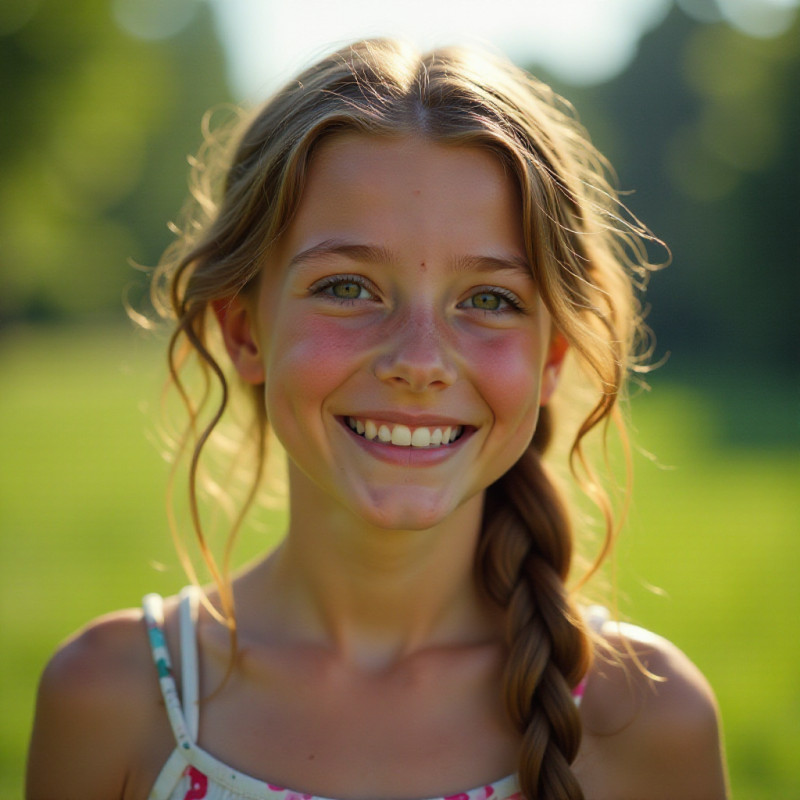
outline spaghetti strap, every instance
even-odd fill
[[[193,739],[187,727],[174,678],[172,664],[163,632],[164,617],[163,612],[163,598],[157,594],[148,594],[143,601],[143,610],[153,659],[158,673],[159,683],[172,731],[179,749],[190,750],[193,744]]]
[[[592,605],[583,610],[584,620],[594,635],[601,636],[604,625],[610,620],[610,615],[608,609],[603,606],[597,605]],[[574,688],[572,694],[575,705],[579,707],[583,699],[589,679],[587,673]]]
[[[184,588],[180,594],[179,617],[181,669],[182,683],[181,692],[183,713],[187,729],[193,741],[197,742],[199,727],[199,681],[198,648],[196,629],[198,617],[200,591],[198,587],[191,585]]]
[[[601,635],[605,624],[609,622],[610,618],[610,612],[605,606],[597,605],[590,605],[584,612],[584,618],[590,630],[597,635]]]

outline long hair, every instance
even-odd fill
[[[253,288],[269,251],[289,225],[301,201],[309,164],[320,142],[343,131],[383,137],[415,136],[455,147],[479,147],[496,155],[518,187],[526,252],[541,298],[593,389],[594,398],[569,450],[571,469],[602,509],[606,539],[590,572],[596,569],[613,544],[617,522],[584,449],[586,434],[616,419],[627,374],[635,367],[643,326],[635,289],[646,280],[648,265],[643,242],[651,237],[622,207],[608,178],[608,167],[572,114],[570,107],[546,86],[503,59],[470,49],[445,48],[423,55],[395,41],[372,40],[355,43],[321,60],[279,91],[244,124],[223,167],[214,172],[199,160],[193,177],[194,202],[177,239],[155,272],[151,293],[158,312],[176,322],[169,349],[171,378],[188,410],[189,423],[178,447],[189,457],[189,500],[195,533],[220,592],[222,614],[236,634],[229,574],[230,547],[246,510],[256,498],[264,469],[268,423],[259,387],[254,389],[237,454],[251,441],[257,448],[248,486],[232,526],[223,563],[218,564],[207,546],[197,496],[200,471],[210,436],[227,414],[234,381],[214,346],[211,304]],[[570,767],[580,745],[580,720],[570,693],[590,667],[593,646],[567,582],[573,560],[573,536],[566,504],[542,462],[554,425],[550,408],[544,408],[534,438],[520,460],[488,490],[476,563],[477,580],[490,598],[506,610],[508,651],[504,688],[508,712],[522,739],[519,772],[524,797],[572,800],[583,796]],[[191,361],[199,364],[206,382],[198,400],[182,375]]]

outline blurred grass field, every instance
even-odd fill
[[[800,796],[800,700],[798,619],[800,615],[800,457],[798,453],[798,399],[791,390],[760,386],[751,398],[737,395],[736,382],[710,393],[699,388],[659,382],[654,391],[633,402],[638,442],[666,467],[637,456],[635,504],[618,553],[621,607],[633,620],[672,639],[696,661],[716,690],[723,716],[733,796],[745,800],[788,800]],[[165,526],[163,492],[166,468],[152,439],[161,372],[158,348],[126,329],[50,329],[34,332],[7,332],[0,344],[0,707],[0,800],[21,797],[25,754],[38,675],[56,644],[89,619],[111,609],[136,605],[146,591],[174,592],[184,582]],[[725,406],[727,425],[748,430],[750,436],[726,436],[719,409]],[[243,544],[243,557],[260,544],[252,535]],[[766,426],[779,436],[754,436]]]

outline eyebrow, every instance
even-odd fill
[[[289,269],[334,256],[342,256],[354,261],[399,265],[399,260],[392,251],[384,247],[366,244],[357,244],[337,239],[329,239],[301,251],[291,258],[288,265]],[[449,266],[453,272],[482,271],[486,272],[507,271],[522,273],[528,277],[532,277],[532,269],[526,257],[515,255],[494,256],[486,255],[462,255],[451,260]]]
[[[310,263],[334,256],[343,256],[352,260],[370,263],[380,263],[397,264],[398,260],[389,250],[383,247],[364,244],[357,244],[335,239],[330,239],[299,252],[289,260],[288,268],[292,269],[305,263]]]
[[[494,256],[482,255],[478,256],[466,255],[454,259],[451,263],[451,267],[454,272],[475,271],[484,271],[488,272],[501,271],[509,271],[522,273],[527,277],[532,277],[532,269],[527,259],[521,256],[514,255]]]

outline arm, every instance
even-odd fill
[[[124,798],[131,768],[141,747],[152,701],[152,668],[145,659],[149,653],[139,612],[121,612],[92,624],[61,647],[45,669],[40,684],[27,768],[26,797],[30,800],[82,800]]]
[[[612,647],[622,654],[621,662],[596,664],[587,688],[585,726],[592,745],[592,761],[605,764],[603,781],[597,793],[589,793],[586,797],[647,800],[724,800],[729,796],[717,705],[711,687],[693,663],[673,644],[644,630],[630,626],[611,626],[607,637]],[[625,641],[641,663],[640,667],[626,650]],[[654,680],[642,673],[641,666],[661,679]]]

